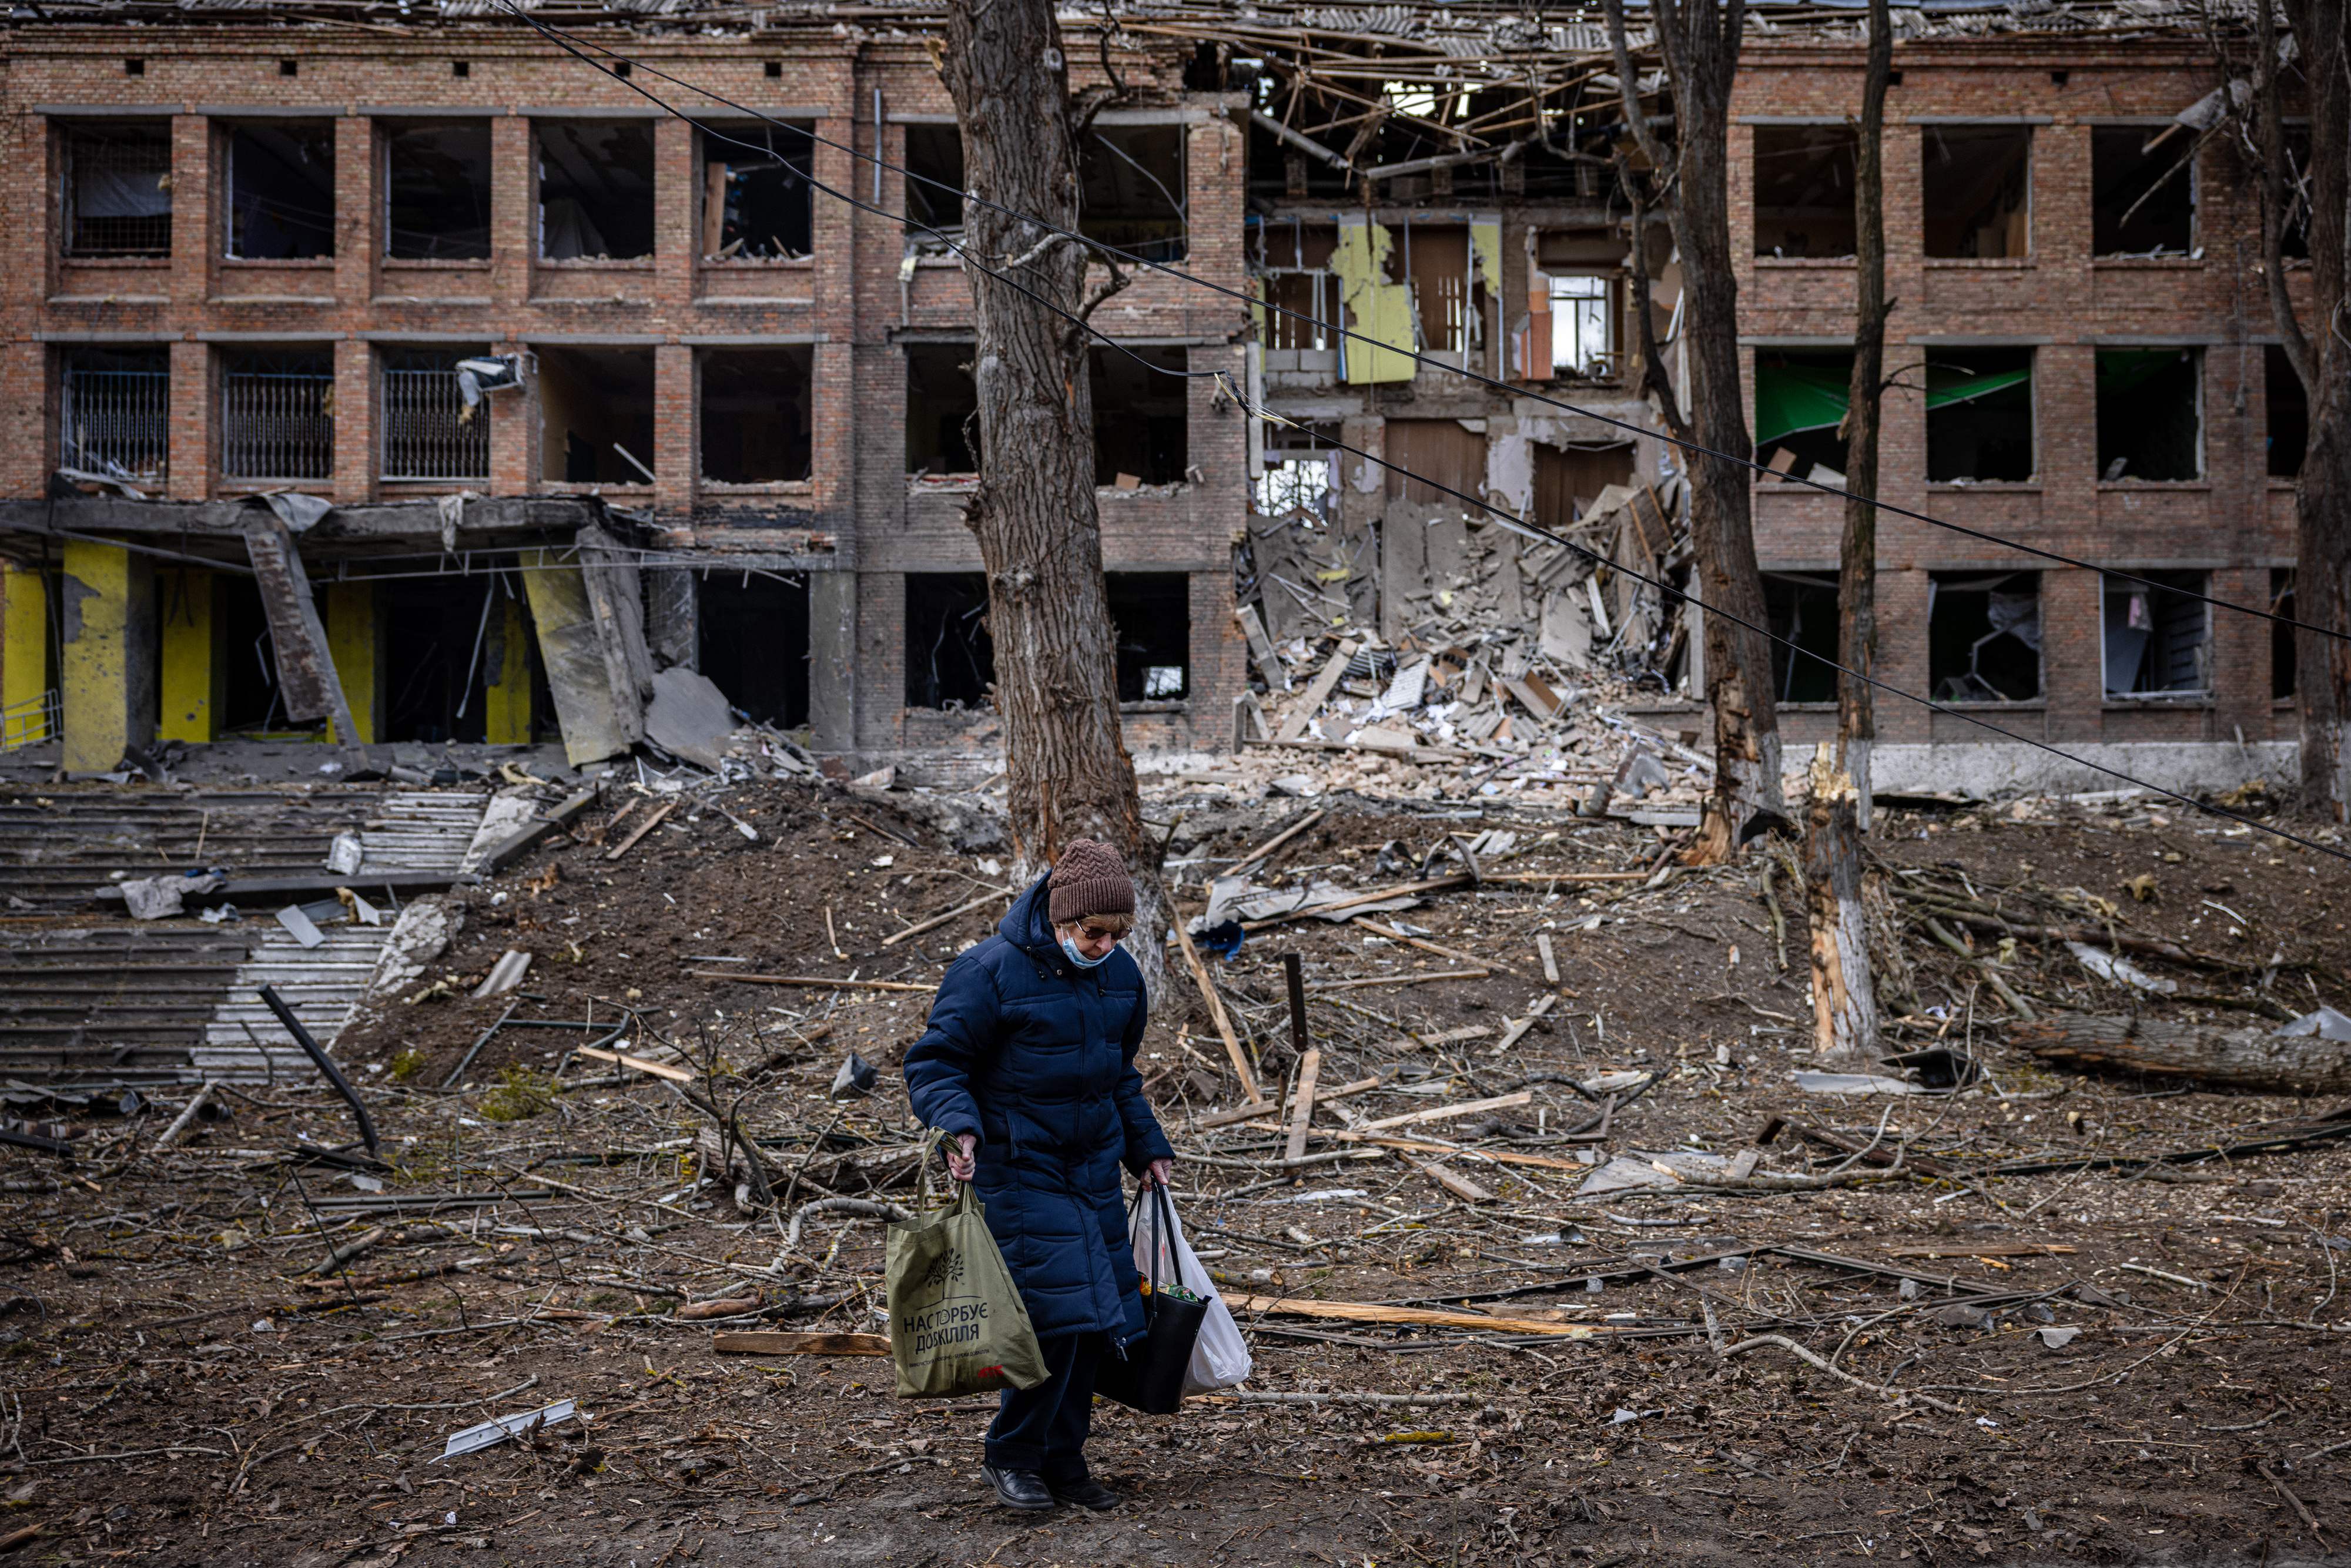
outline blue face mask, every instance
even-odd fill
[[[1061,949],[1071,963],[1081,970],[1090,970],[1106,961],[1111,953],[1116,951],[1115,946],[1106,951],[1099,957],[1089,958],[1083,956],[1072,939],[1064,936],[1061,940]]]

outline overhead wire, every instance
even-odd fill
[[[2149,781],[1999,725],[1966,710],[1924,696],[1817,654],[1764,626],[1716,608],[1666,580],[1633,570],[1573,540],[1521,519],[1489,502],[1445,485],[1362,449],[1330,439],[1331,447],[1377,465],[1488,513],[1506,530],[1541,542],[1562,547],[1610,570],[1828,666],[1838,674],[1894,695],[2125,783],[2168,798],[2191,809],[2350,863],[2351,852],[2211,804],[2168,787]],[[812,188],[864,211],[905,222],[939,238],[976,270],[1015,289],[1050,312],[1142,363],[1150,364],[1079,315],[1049,299],[1014,277],[974,259],[968,248],[920,222],[839,192],[815,178],[812,171],[806,175]],[[517,10],[515,14],[553,37],[569,52],[705,134],[750,147],[679,110],[628,77],[622,77],[573,47],[559,31]],[[1154,365],[1164,373],[1214,377],[1238,406],[1256,416],[1294,425],[1293,422],[1250,403],[1225,371],[1176,371]],[[624,60],[629,57],[595,45],[601,51]],[[495,0],[496,4],[513,11],[510,0]]]

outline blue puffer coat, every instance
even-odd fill
[[[1134,1061],[1148,1009],[1138,966],[1123,947],[1089,971],[1070,963],[1051,928],[1045,878],[1039,879],[999,922],[998,934],[960,955],[943,979],[924,1033],[903,1065],[913,1109],[921,1122],[947,1134],[977,1134],[976,1190],[1039,1336],[1100,1331],[1123,1345],[1144,1330],[1119,1166],[1138,1174],[1173,1153],[1146,1101]]]

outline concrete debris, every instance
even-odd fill
[[[720,768],[736,725],[728,702],[716,685],[697,672],[681,666],[660,671],[652,677],[653,695],[644,713],[645,737],[660,748],[715,771]]]
[[[364,856],[361,841],[355,832],[346,831],[336,834],[331,841],[325,862],[328,870],[340,875],[350,875],[360,871]]]
[[[214,891],[223,885],[225,879],[213,873],[197,875],[162,876],[121,882],[119,886],[129,914],[137,920],[151,920],[183,915],[186,897]]]
[[[532,962],[533,955],[526,949],[507,949],[472,994],[475,1000],[510,991],[519,987]]]
[[[367,987],[367,995],[373,996],[399,991],[421,978],[434,961],[440,957],[463,925],[463,915],[440,896],[413,898],[401,909]]]

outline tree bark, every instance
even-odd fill
[[[1096,494],[1087,331],[1051,308],[1084,316],[1087,254],[1079,244],[1050,238],[1038,225],[977,202],[967,204],[967,242],[981,262],[1016,277],[1042,301],[1003,282],[973,273],[981,476],[967,513],[987,575],[997,706],[1006,738],[1009,825],[1018,865],[1031,874],[1051,863],[1071,839],[1095,837],[1120,850],[1135,878],[1138,909],[1131,946],[1155,998],[1162,990],[1165,898],[1158,884],[1158,846],[1144,830],[1132,761],[1123,745],[1117,699],[1114,637],[1107,612]],[[1055,14],[1048,0],[951,0],[943,71],[962,131],[967,181],[977,196],[1067,230],[1078,226],[1079,172],[1067,68]]]
[[[2060,1013],[2038,1022],[2013,1024],[2009,1030],[2010,1040],[2039,1058],[2072,1067],[2201,1082],[2269,1092],[2334,1094],[2351,1092],[2351,1052],[2343,1044],[2313,1036],[2280,1036],[2262,1025],[2228,1030],[2142,1018]]]
[[[1816,1061],[1856,1067],[1874,1062],[1880,1051],[1877,1009],[1869,955],[1870,924],[1864,894],[1855,789],[1836,764],[1834,745],[1825,743],[1817,749],[1810,770],[1804,872],[1811,952]]]
[[[1737,331],[1737,287],[1728,190],[1729,110],[1743,33],[1744,0],[1701,5],[1687,0],[1655,0],[1651,14],[1673,96],[1677,139],[1670,158],[1643,110],[1625,30],[1623,0],[1604,0],[1629,125],[1652,166],[1675,171],[1669,217],[1683,263],[1685,333],[1690,360],[1690,430],[1697,444],[1721,455],[1685,454],[1692,485],[1692,539],[1698,596],[1711,612],[1704,615],[1707,692],[1714,711],[1716,783],[1687,858],[1693,863],[1719,863],[1763,825],[1786,822],[1769,639],[1758,630],[1767,622],[1752,534],[1750,431],[1745,414]]]
[[[1870,0],[1867,60],[1862,112],[1856,129],[1856,319],[1847,428],[1846,490],[1841,554],[1839,655],[1847,671],[1873,675],[1876,652],[1875,566],[1885,329],[1892,304],[1886,297],[1884,222],[1883,133],[1886,99],[1891,74],[1892,38],[1889,0]],[[1872,823],[1871,752],[1875,738],[1874,690],[1866,682],[1849,674],[1839,676],[1838,769],[1853,782],[1857,826],[1865,832]]]

